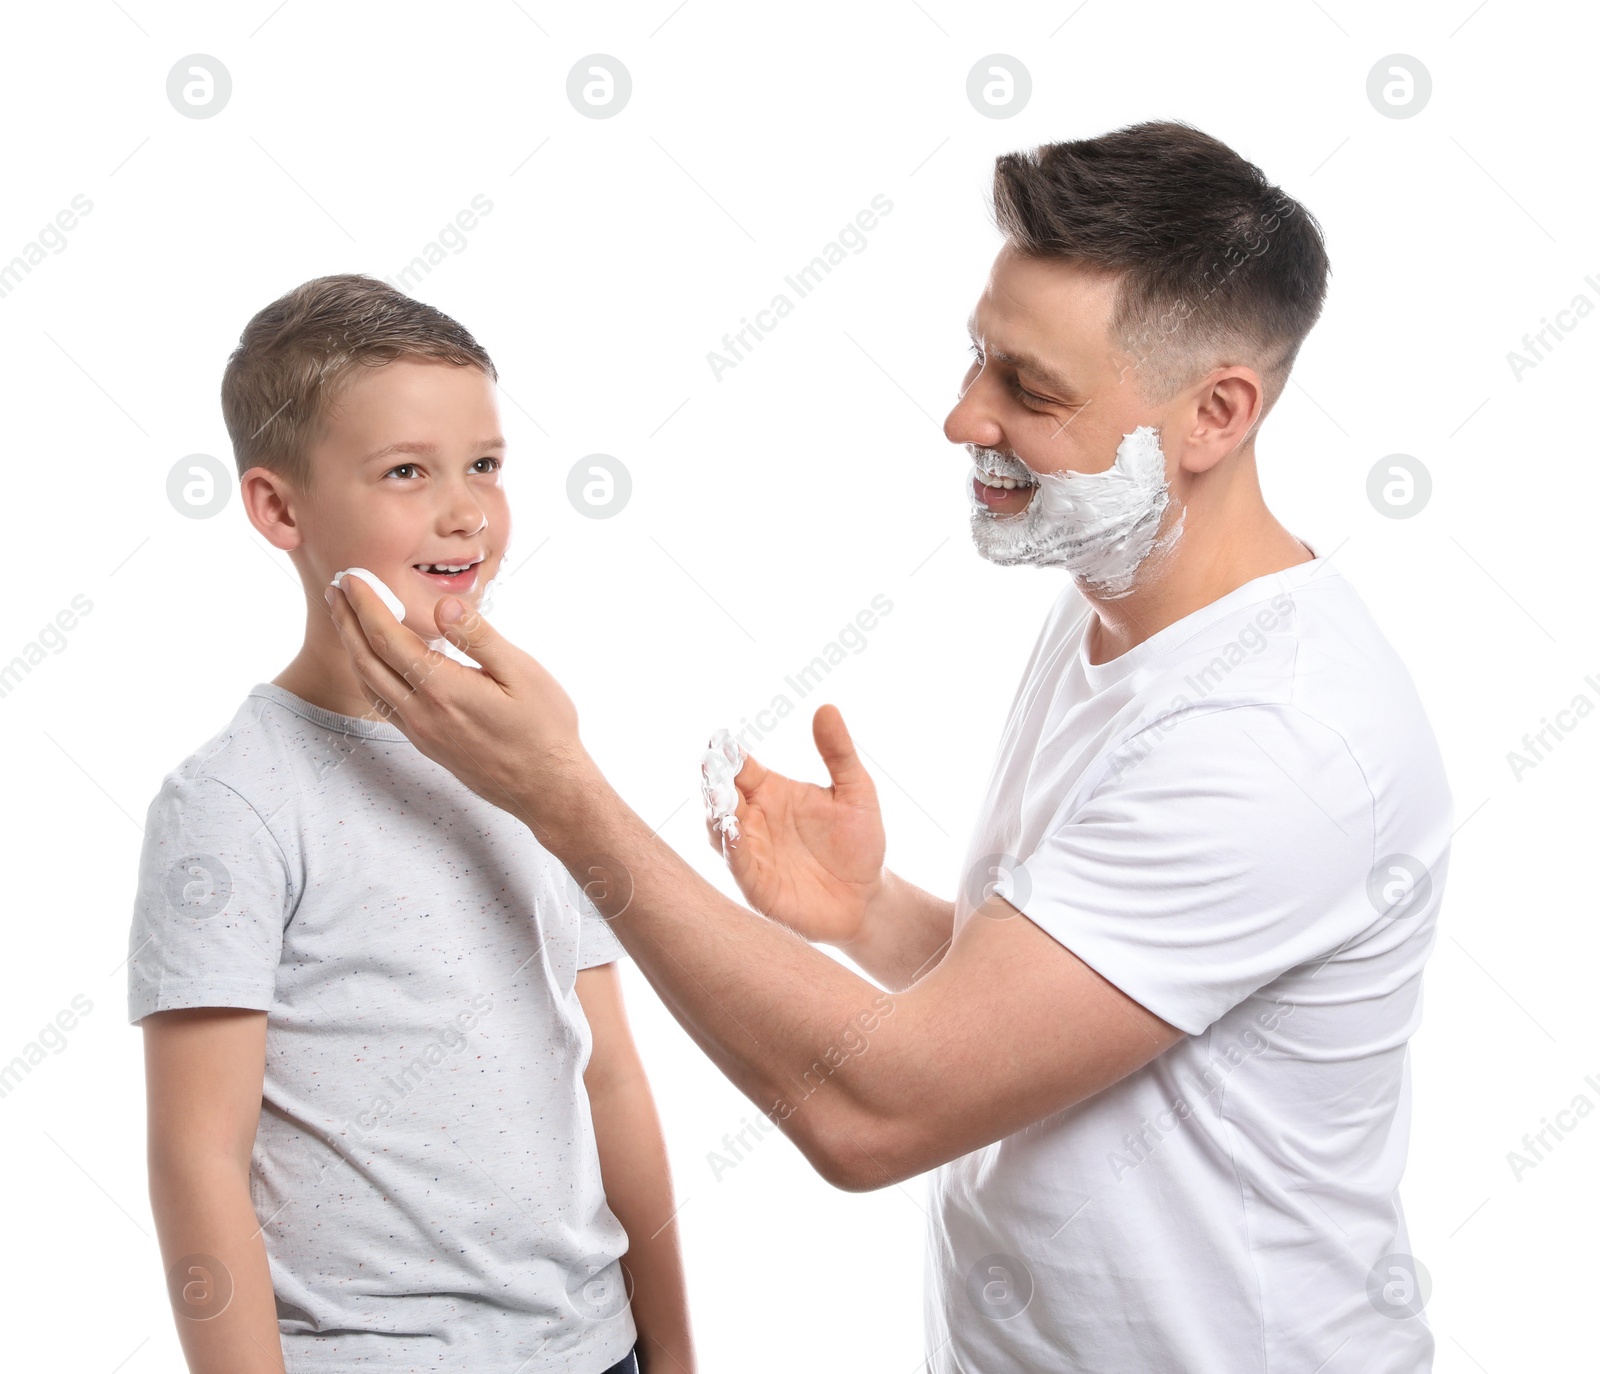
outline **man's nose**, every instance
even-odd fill
[[[1000,448],[1003,443],[1003,431],[989,404],[989,387],[981,373],[967,385],[946,418],[942,428],[946,437],[953,444],[969,444],[985,448]]]

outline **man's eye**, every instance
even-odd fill
[[[1032,408],[1044,408],[1054,404],[1049,398],[1043,397],[1031,392],[1021,385],[1019,381],[1013,380],[1012,385],[1014,392],[1023,403]]]

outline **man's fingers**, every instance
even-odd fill
[[[861,763],[838,708],[830,703],[817,709],[813,721],[814,741],[835,787],[870,783],[870,777]]]
[[[328,588],[328,611],[360,680],[395,711],[426,679],[432,669],[429,659],[443,659],[444,655],[430,648],[395,619],[373,589],[356,577],[350,577],[344,586]],[[402,640],[410,640],[417,650],[407,653]]]
[[[740,795],[740,801],[747,800],[766,778],[769,770],[753,756],[746,753],[741,767],[734,779]]]
[[[445,597],[435,604],[434,614],[437,627],[450,642],[467,653],[492,678],[503,685],[507,682],[513,654],[520,653],[476,610],[456,597]]]

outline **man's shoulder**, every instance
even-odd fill
[[[1245,738],[1266,715],[1273,718],[1277,763],[1292,768],[1296,759],[1321,757],[1336,740],[1373,794],[1412,791],[1417,799],[1449,806],[1443,762],[1422,701],[1411,675],[1355,588],[1334,570],[1323,568],[1306,576],[1281,578],[1260,596],[1228,608],[1154,665],[1133,700],[1124,740],[1154,729],[1177,739],[1225,740],[1230,732]]]
[[[1334,570],[1323,567],[1304,575],[1298,566],[1252,587],[1250,596],[1222,598],[1213,613],[1150,666],[1139,685],[1139,695],[1159,701],[1165,696],[1175,709],[1222,708],[1250,705],[1294,706],[1312,715],[1349,718],[1392,707],[1398,699],[1416,700],[1416,689],[1403,663],[1354,587]]]

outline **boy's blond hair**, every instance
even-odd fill
[[[256,465],[271,468],[303,491],[310,481],[308,449],[318,434],[329,407],[360,366],[378,366],[407,355],[480,368],[493,382],[498,374],[487,353],[466,329],[442,312],[364,274],[339,274],[306,281],[261,310],[248,322],[225,370],[221,391],[222,409],[240,475]]]

